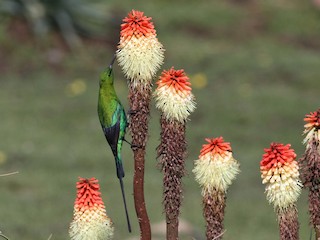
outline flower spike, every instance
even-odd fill
[[[270,148],[264,149],[265,152],[260,163],[260,167],[262,182],[266,187],[267,200],[274,205],[275,212],[277,212],[280,232],[280,240],[299,240],[299,232],[298,234],[299,226],[297,214],[296,202],[301,192],[302,184],[299,177],[299,167],[296,160],[296,155],[290,144],[285,145],[280,143],[271,143]]]
[[[205,138],[207,144],[204,144],[201,149],[199,159],[195,161],[195,166],[192,172],[195,174],[195,178],[202,188],[203,204],[203,212],[206,223],[206,233],[207,239],[221,239],[223,234],[223,228],[224,212],[226,204],[226,193],[228,188],[239,172],[239,163],[232,157],[232,150],[229,142],[225,142],[221,136],[217,138]]]
[[[180,210],[183,197],[182,178],[185,174],[185,160],[187,147],[186,136],[186,121],[189,115],[195,108],[194,98],[191,92],[190,82],[183,69],[179,70],[175,70],[173,67],[167,71],[163,71],[159,81],[157,82],[158,86],[154,93],[157,109],[159,109],[161,113],[160,126],[161,124],[161,142],[157,149],[159,164],[163,173],[163,204],[166,215],[167,231],[167,239],[178,239],[178,230]]]
[[[315,227],[316,234],[316,238],[319,239],[320,237],[320,215],[319,211],[320,205],[320,186],[319,182],[320,176],[320,107],[318,110],[306,115],[304,119],[305,123],[304,128],[305,128],[303,133],[306,135],[302,143],[306,145],[306,149],[304,155],[299,159],[299,163],[301,167],[304,187],[309,188],[308,200],[309,204],[310,224]]]
[[[151,18],[144,15],[144,13],[133,9],[123,20],[121,26],[120,39],[117,52],[116,51],[117,60],[124,74],[128,80],[129,91],[128,95],[130,110],[129,109],[130,116],[129,127],[132,137],[132,146],[136,146],[133,150],[135,166],[134,177],[134,187],[133,191],[134,195],[135,208],[139,222],[140,227],[141,239],[151,239],[151,228],[149,219],[146,208],[144,197],[144,171],[146,147],[148,132],[148,126],[150,110],[150,102],[152,94],[152,81],[163,62],[164,56],[164,49],[161,43],[158,41],[155,28]]]

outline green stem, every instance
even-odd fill
[[[0,232],[0,237],[5,238],[3,239],[9,240],[9,238],[4,235]]]

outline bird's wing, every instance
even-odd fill
[[[111,148],[114,155],[116,156],[118,155],[117,150],[117,145],[119,137],[120,131],[120,121],[118,120],[113,126],[109,127],[103,127],[104,134]]]
[[[121,117],[123,110],[124,112],[124,110],[120,102],[118,101],[120,100],[116,100],[116,108],[112,116],[112,122],[111,120],[112,125],[116,124],[119,120],[120,122],[122,115]]]
[[[115,111],[112,116],[112,125],[113,125],[119,122],[120,123],[119,128],[120,128],[119,133],[119,137],[122,141],[123,139],[126,131],[127,125],[127,120],[125,111],[123,107],[119,101],[117,101],[117,106]]]

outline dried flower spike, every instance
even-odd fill
[[[320,240],[320,214],[319,210],[320,206],[320,185],[319,181],[320,177],[320,107],[317,111],[307,114],[304,120],[307,123],[303,126],[305,127],[304,133],[306,136],[303,142],[306,146],[305,154],[299,159],[299,162],[301,169],[303,181],[304,186],[309,189],[308,197],[309,207],[310,220],[310,224],[314,226],[316,233],[316,238]]]
[[[224,231],[223,230],[224,211],[226,204],[226,193],[228,188],[239,172],[239,163],[233,158],[230,143],[224,141],[222,137],[210,139],[206,137],[207,144],[204,144],[201,149],[199,159],[195,161],[195,166],[193,170],[196,180],[202,188],[203,204],[203,212],[206,222],[206,235],[207,239],[221,239]]]
[[[158,41],[155,29],[150,17],[145,16],[143,12],[132,10],[127,17],[123,19],[123,24],[121,25],[120,40],[117,53],[117,60],[127,78],[135,82],[140,82],[145,84],[153,78],[163,62],[164,56],[164,50],[162,44]]]
[[[169,71],[164,70],[157,84],[158,86],[154,94],[156,101],[156,107],[163,112],[164,116],[168,120],[174,119],[180,122],[186,121],[191,112],[195,110],[194,96],[191,91],[191,84],[188,77],[185,73],[183,69],[179,70],[175,70],[173,66]]]
[[[93,178],[87,179],[78,177],[80,178],[76,185],[77,189],[77,196],[74,205],[74,213],[73,220],[70,225],[69,233],[71,240],[101,240],[112,239],[114,230],[113,228],[113,224],[110,218],[107,216],[104,204],[101,197],[100,188],[99,184],[97,179]]]
[[[199,160],[195,160],[195,167],[193,171],[195,173],[195,177],[197,181],[202,187],[204,191],[210,192],[215,189],[226,192],[228,188],[239,172],[239,165],[237,161],[233,158],[230,143],[228,142],[224,142],[223,137],[209,139],[209,138],[204,139],[209,143],[203,145],[200,153]]]
[[[189,115],[195,108],[194,98],[192,94],[189,79],[183,70],[176,70],[172,67],[169,71],[163,71],[159,81],[157,82],[158,86],[154,94],[156,102],[156,106],[161,112],[161,117],[160,121],[161,127],[161,142],[157,149],[158,152],[159,164],[163,173],[163,202],[166,215],[167,231],[167,239],[178,239],[178,230],[180,210],[183,197],[182,178],[185,174],[185,161],[187,145],[186,140],[186,121]]]
[[[266,184],[266,192],[268,201],[273,204],[275,208],[285,209],[292,204],[296,202],[301,192],[302,185],[299,176],[299,167],[297,161],[295,161],[296,155],[290,144],[285,145],[278,143],[271,143],[270,148],[264,149],[265,153],[260,163],[260,167],[262,182],[264,184]]]

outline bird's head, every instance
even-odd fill
[[[113,68],[113,64],[115,60],[115,56],[114,56],[108,68],[105,69],[100,75],[100,85],[103,85],[101,84],[106,83],[113,84],[114,76]]]
[[[113,71],[112,66],[110,66],[104,70],[100,75],[100,85],[104,83],[108,83],[112,84],[113,83],[114,75]]]

